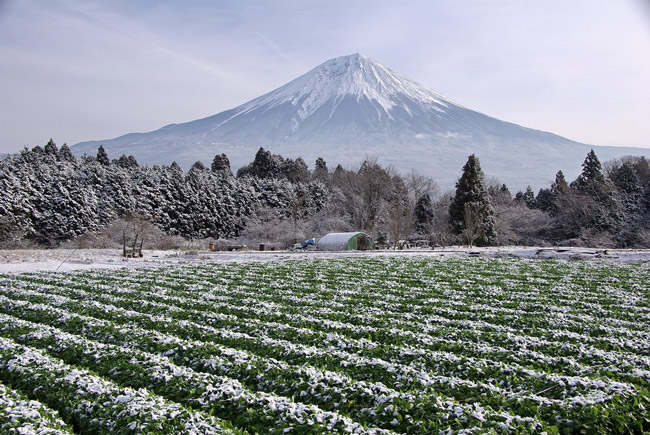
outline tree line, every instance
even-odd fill
[[[285,158],[260,148],[253,161],[233,174],[228,158],[225,154],[216,155],[209,167],[198,161],[185,173],[174,161],[169,165],[141,166],[134,157],[124,155],[112,161],[100,145],[96,156],[75,157],[65,144],[59,148],[51,139],[46,145],[23,150],[0,160],[0,246],[6,248],[38,245],[52,247],[76,241],[92,240],[92,234],[125,232],[126,224],[136,218],[152,227],[156,239],[225,240],[251,244],[266,243],[284,248],[304,239],[336,231],[366,231],[385,246],[396,246],[401,239],[427,246],[455,244],[482,245],[577,245],[615,247],[650,247],[650,168],[645,157],[626,157],[601,164],[593,150],[588,154],[578,179],[568,183],[560,170],[553,184],[534,193],[530,188],[512,195],[506,185],[485,177],[476,156],[469,156],[454,190],[442,193],[433,180],[416,172],[400,174],[368,157],[355,170],[338,165],[331,171],[320,157],[311,171],[303,158]]]

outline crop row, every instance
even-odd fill
[[[382,258],[176,267],[131,271],[95,271],[67,274],[40,273],[0,277],[0,335],[32,349],[40,349],[72,366],[82,365],[122,388],[141,388],[194,412],[215,415],[222,430],[234,430],[226,423],[248,431],[389,431],[415,433],[470,430],[476,431],[649,431],[647,413],[650,372],[650,313],[647,284],[650,274],[643,266],[477,259],[441,261]],[[204,395],[209,385],[222,385],[209,401]]]
[[[37,349],[21,345],[7,338],[0,337],[0,374],[3,381],[27,391],[49,406],[57,407],[62,416],[73,424],[76,431],[87,433],[126,432],[142,432],[202,434],[214,434],[227,433],[215,419],[203,413],[190,412],[178,404],[150,394],[147,390],[121,387],[86,370],[69,365]]]

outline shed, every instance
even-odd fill
[[[369,250],[373,249],[373,243],[371,237],[365,233],[361,232],[348,232],[344,233],[329,233],[320,239],[317,244],[317,248],[320,250],[331,251],[354,250]]]

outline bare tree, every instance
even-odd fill
[[[276,210],[266,207],[258,209],[257,216],[247,222],[245,230],[239,238],[240,244],[251,246],[256,246],[259,244],[269,245],[269,247],[289,248],[295,243],[306,239],[305,225],[303,221],[286,219],[283,215]]]
[[[391,239],[393,243],[393,248],[398,248],[399,241],[407,238],[412,232],[414,221],[412,210],[408,202],[404,201],[403,203],[394,203],[389,212],[389,226],[388,224]]]
[[[415,205],[416,201],[427,193],[433,201],[440,193],[439,187],[432,178],[419,173],[415,170],[413,170],[405,177],[404,181],[409,193],[409,200]]]
[[[499,202],[494,206],[495,212],[495,220],[497,228],[498,242],[501,245],[541,245],[545,244],[544,237],[551,229],[552,225],[552,217],[546,212],[536,209],[530,209],[526,205],[519,202],[510,201],[510,203]]]
[[[339,205],[343,213],[349,217],[351,223],[355,228],[371,232],[379,225],[386,220],[387,214],[391,207],[390,201],[394,191],[394,180],[392,168],[382,168],[377,162],[377,158],[367,158],[363,163],[358,171],[336,170],[332,176],[333,188],[339,192],[332,196],[338,199]]]
[[[123,254],[124,257],[135,255],[142,256],[142,248],[147,236],[152,233],[157,231],[147,216],[140,212],[131,212],[113,221],[109,227],[109,231],[119,234],[121,238]]]

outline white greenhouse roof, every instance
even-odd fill
[[[366,234],[362,232],[345,232],[343,233],[330,233],[326,235],[319,240],[317,244],[318,249],[325,250],[346,250],[349,240],[353,237],[359,234]]]

